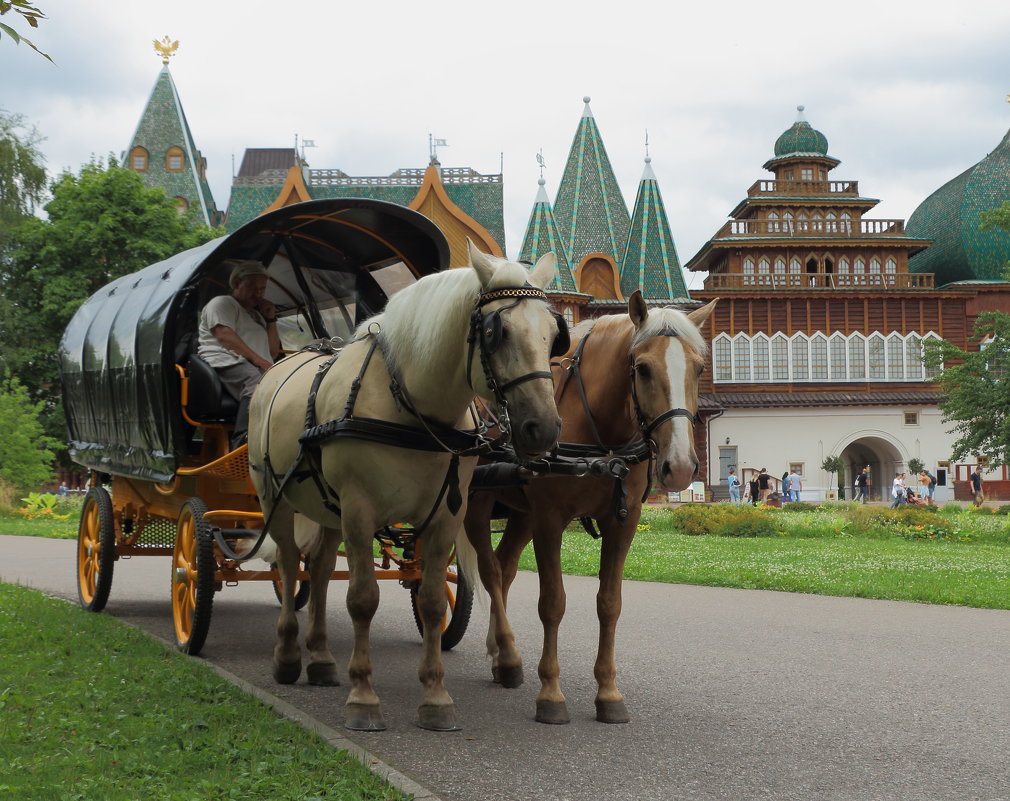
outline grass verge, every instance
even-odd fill
[[[397,801],[405,797],[346,753],[335,751],[319,737],[278,716],[264,704],[246,696],[207,668],[105,615],[96,615],[22,587],[0,584],[0,669],[0,797],[30,801],[131,801],[156,798],[160,801],[225,801],[229,799]]]

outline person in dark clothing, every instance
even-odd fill
[[[751,504],[756,506],[758,504],[760,491],[758,477],[752,475],[752,476],[748,483],[749,491],[749,496]]]
[[[759,500],[764,503],[771,491],[771,483],[772,477],[767,472],[765,468],[761,468],[760,472],[757,477],[758,486],[760,495]]]
[[[868,486],[869,472],[867,468],[864,468],[857,476],[855,482],[855,486],[857,490],[857,494],[856,499],[865,504],[868,499]]]
[[[984,497],[981,470],[981,466],[976,466],[975,470],[970,476],[973,494],[973,502],[976,507],[980,507],[984,501]]]

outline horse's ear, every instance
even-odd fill
[[[543,255],[537,262],[531,271],[527,279],[530,284],[538,288],[543,289],[548,286],[556,275],[557,261],[557,257],[552,251]]]
[[[628,313],[636,329],[640,329],[648,317],[648,308],[640,290],[635,290],[628,300]]]
[[[687,315],[694,325],[699,328],[705,323],[714,311],[719,298],[715,298],[704,306],[691,312]]]
[[[489,258],[475,246],[471,239],[467,237],[467,245],[470,264],[477,273],[479,277],[482,287],[488,287],[495,271],[495,267]]]

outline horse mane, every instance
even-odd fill
[[[702,357],[708,353],[708,345],[700,330],[688,317],[685,313],[671,307],[650,308],[645,326],[634,334],[630,347],[634,347],[665,329],[673,330]],[[629,316],[625,313],[602,316],[598,318],[582,321],[571,330],[572,342],[577,341],[599,326],[606,328],[631,322]]]
[[[474,305],[482,290],[476,271],[467,266],[425,276],[396,293],[388,302],[383,312],[364,321],[356,330],[356,337],[363,337],[379,326],[394,365],[426,364],[442,358],[462,342],[445,336],[446,331],[467,331]],[[488,256],[497,266],[488,289],[507,286],[521,286],[527,281],[528,271],[522,264]]]

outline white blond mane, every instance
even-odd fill
[[[380,327],[394,365],[433,364],[460,350],[465,338],[474,304],[482,290],[477,273],[468,265],[426,276],[397,293],[388,303],[384,311],[362,323],[355,333],[360,337],[375,329],[375,323]],[[488,256],[496,263],[496,270],[488,289],[506,286],[521,286],[527,281],[528,271],[522,264]]]
[[[632,342],[632,347],[636,346],[645,340],[668,328],[674,331],[702,357],[708,353],[708,345],[700,330],[685,313],[671,307],[650,308],[645,324],[636,333]]]

